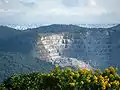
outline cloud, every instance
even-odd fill
[[[119,23],[120,19],[120,9],[119,11],[120,5],[119,6],[120,1],[118,0],[10,0],[12,1],[5,0],[1,0],[0,3],[0,23],[3,24],[42,24],[62,23],[67,24],[71,24],[90,23]]]

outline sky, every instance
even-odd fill
[[[22,25],[27,24],[112,24],[120,23],[120,0],[0,0],[0,23],[1,25],[16,24]]]

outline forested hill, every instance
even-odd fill
[[[42,26],[37,28],[29,29],[22,31],[24,30],[18,30],[11,28],[10,28],[6,26],[0,26],[0,52],[17,52],[28,53],[34,46],[33,44],[35,43],[37,36],[38,33],[62,33],[66,32],[73,33],[80,33],[84,32],[83,33],[91,31],[96,32],[100,32],[104,31],[113,32],[113,36],[114,34],[116,35],[117,33],[117,37],[116,38],[118,37],[119,38],[118,34],[120,33],[120,25],[115,26],[111,28],[86,28],[80,27],[76,25],[64,25],[55,24],[47,26]],[[114,32],[115,31],[117,32]]]
[[[119,66],[120,64],[120,54],[119,56],[120,50],[120,25],[115,26],[110,28],[85,28],[74,25],[64,25],[55,24],[47,26],[43,26],[36,28],[24,30],[18,30],[4,26],[0,26],[0,80],[2,80],[14,73],[19,73],[35,71],[42,71],[49,70],[51,66],[51,64],[49,64],[44,61],[41,62],[39,58],[36,58],[32,57],[34,53],[30,53],[34,51],[36,53],[37,51],[41,51],[41,49],[44,51],[48,51],[47,55],[55,55],[53,54],[59,55],[62,57],[74,58],[73,61],[76,60],[85,60],[85,62],[89,62],[91,65],[102,68],[110,66],[110,65],[115,66]],[[46,48],[46,50],[43,50],[47,45],[45,47],[43,42],[47,42],[46,38],[50,39],[48,41],[51,42],[46,44],[53,46],[52,50],[51,48]],[[43,37],[42,46],[38,45],[39,49],[38,47],[36,51],[37,43],[37,42],[41,42],[40,36],[41,37]],[[53,44],[57,41],[59,41],[56,46]],[[53,50],[54,51],[49,53],[49,49],[51,51]],[[38,56],[42,56],[40,53]],[[56,40],[52,40],[51,38],[55,39]],[[62,63],[62,65],[67,63],[65,62],[66,63]],[[63,58],[61,59],[65,59],[67,58]],[[46,66],[48,66],[47,70]],[[70,61],[66,62],[69,63],[69,62]]]

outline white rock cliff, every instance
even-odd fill
[[[72,48],[71,47],[71,46],[73,42],[73,40],[69,38],[66,38],[65,40],[65,34],[63,33],[59,34],[46,35],[39,38],[36,45],[36,48],[35,52],[33,52],[34,57],[37,57],[41,59],[42,60],[46,60],[44,61],[50,62],[55,65],[58,65],[62,67],[69,67],[80,68],[84,68],[91,69],[91,66],[88,64],[87,64],[84,62],[75,58],[73,58],[65,56],[63,51],[66,49]]]

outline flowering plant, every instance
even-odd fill
[[[103,72],[99,70],[94,70],[96,71],[84,69],[73,70],[69,68],[63,69],[62,69],[58,66],[56,66],[50,73],[46,74],[42,74],[38,72],[34,73],[27,74],[15,75],[12,76],[3,82],[0,86],[0,90],[120,90],[120,75],[116,73],[118,69],[113,67],[110,67],[104,70]]]

